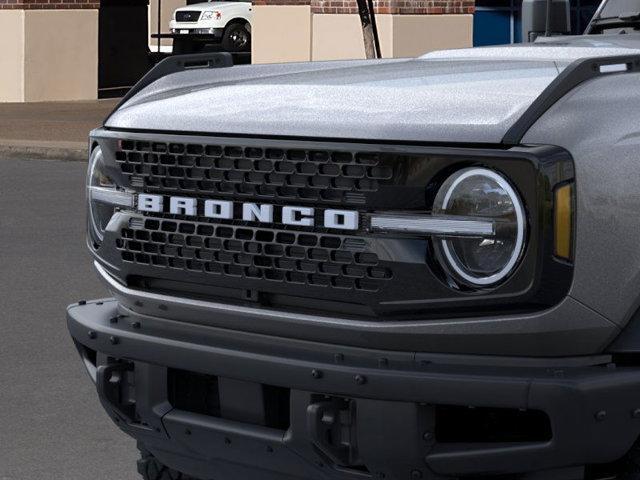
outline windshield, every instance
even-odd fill
[[[605,19],[606,18],[616,18],[622,15],[627,15],[640,12],[640,0],[607,0],[600,13],[599,18]]]
[[[605,0],[599,8],[586,30],[585,34],[596,34],[600,33],[615,34],[640,33],[640,0]]]

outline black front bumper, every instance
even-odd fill
[[[229,330],[133,314],[113,301],[97,301],[68,308],[68,327],[91,375],[96,381],[101,402],[119,427],[140,441],[165,464],[200,478],[233,479],[329,478],[344,479],[368,475],[379,478],[396,479],[528,472],[616,461],[629,450],[640,433],[640,369],[613,366],[606,356],[562,359],[535,359],[476,356],[432,355],[337,346]],[[485,439],[476,415],[482,418],[540,419],[550,427],[548,439],[541,428],[530,439],[524,430],[514,437],[502,436],[498,427]],[[187,383],[174,383],[176,374],[191,379],[205,378],[217,388],[216,404],[185,410],[185,399],[175,400]],[[272,408],[283,408],[266,399],[272,390],[286,400],[286,421],[268,421]],[[456,425],[456,436],[447,431],[447,425]]]

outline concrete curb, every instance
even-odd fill
[[[0,140],[0,156],[7,158],[26,160],[31,160],[36,159],[74,161],[87,161],[88,155],[88,148],[86,143],[82,142],[42,141],[6,140]]]

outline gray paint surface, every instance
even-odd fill
[[[640,54],[640,35],[597,36],[553,39],[540,44],[435,52],[413,60],[256,66],[173,74],[142,91],[111,118],[109,127],[211,133],[435,142],[474,143],[500,143],[505,133],[564,67],[579,58]],[[503,343],[533,334],[527,344],[543,354],[592,353],[604,347],[640,305],[640,250],[637,243],[640,232],[640,171],[638,167],[640,136],[640,74],[615,74],[580,85],[548,111],[527,134],[522,143],[559,145],[571,152],[575,159],[578,197],[576,267],[570,302],[575,307],[571,312],[557,308],[526,319],[503,318],[464,325],[445,322],[424,326],[439,339],[455,338],[461,330],[470,335],[491,335]],[[543,345],[538,334],[585,328],[591,320],[603,330],[594,337],[580,336],[575,345]],[[515,347],[532,355],[527,347]]]
[[[611,75],[587,82],[562,99],[537,122],[523,139],[524,143],[541,143],[561,146],[572,152],[575,161],[577,192],[577,229],[574,283],[570,295],[619,325],[625,325],[640,304],[640,74]]]
[[[551,37],[547,39],[541,37],[539,42],[533,43],[450,50],[432,52],[421,57],[425,59],[466,59],[471,60],[500,58],[506,60],[515,60],[570,62],[579,58],[613,56],[630,53],[629,49],[638,51],[640,47],[640,37],[636,35],[619,35],[598,35]]]
[[[601,351],[620,332],[616,326],[601,315],[572,298],[568,297],[558,305],[545,311],[528,314],[449,319],[435,321],[358,321],[332,316],[307,315],[263,308],[252,308],[137,291],[122,285],[100,267],[98,271],[105,285],[122,306],[139,314],[221,328],[236,329],[278,337],[302,339],[321,343],[390,350],[441,353],[543,357],[554,357],[572,355],[586,355]],[[129,314],[129,310],[123,310],[123,314]]]
[[[595,40],[580,40],[574,45],[562,44],[552,47],[547,44],[529,46],[455,50],[431,53],[418,59],[245,66],[222,69],[188,71],[170,75],[151,85],[130,100],[109,119],[106,126],[115,128],[210,133],[435,142],[499,143],[507,130],[568,63],[578,58],[629,54],[638,44],[604,40],[602,36]]]
[[[371,138],[419,141],[438,138],[442,141],[470,141],[497,142],[511,124],[556,76],[559,72],[553,62],[460,61],[456,62],[410,60],[402,62],[376,62],[372,64],[246,80],[229,83],[223,81],[171,95],[166,93],[146,98],[144,102],[128,104],[113,115],[107,125],[122,128],[167,129],[180,131],[359,139]],[[176,82],[191,73],[174,74]],[[209,76],[214,79],[218,71],[209,70]]]

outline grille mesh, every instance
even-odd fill
[[[393,177],[393,168],[381,164],[379,155],[374,153],[301,149],[291,149],[153,142],[124,140],[120,142],[120,149],[116,151],[116,160],[122,172],[134,186],[143,187],[148,191],[223,196],[247,197],[276,200],[308,200],[332,203],[364,203],[366,193],[378,191],[381,182]]]
[[[123,261],[156,267],[173,269],[217,275],[304,285],[375,292],[392,277],[392,271],[381,264],[377,255],[368,251],[352,252],[344,249],[347,242],[352,239],[331,235],[249,228],[245,227],[184,221],[148,218],[141,224],[130,224],[128,228],[123,228],[116,244]]]
[[[196,22],[199,20],[201,13],[200,11],[180,11],[176,12],[176,21],[181,22]]]

